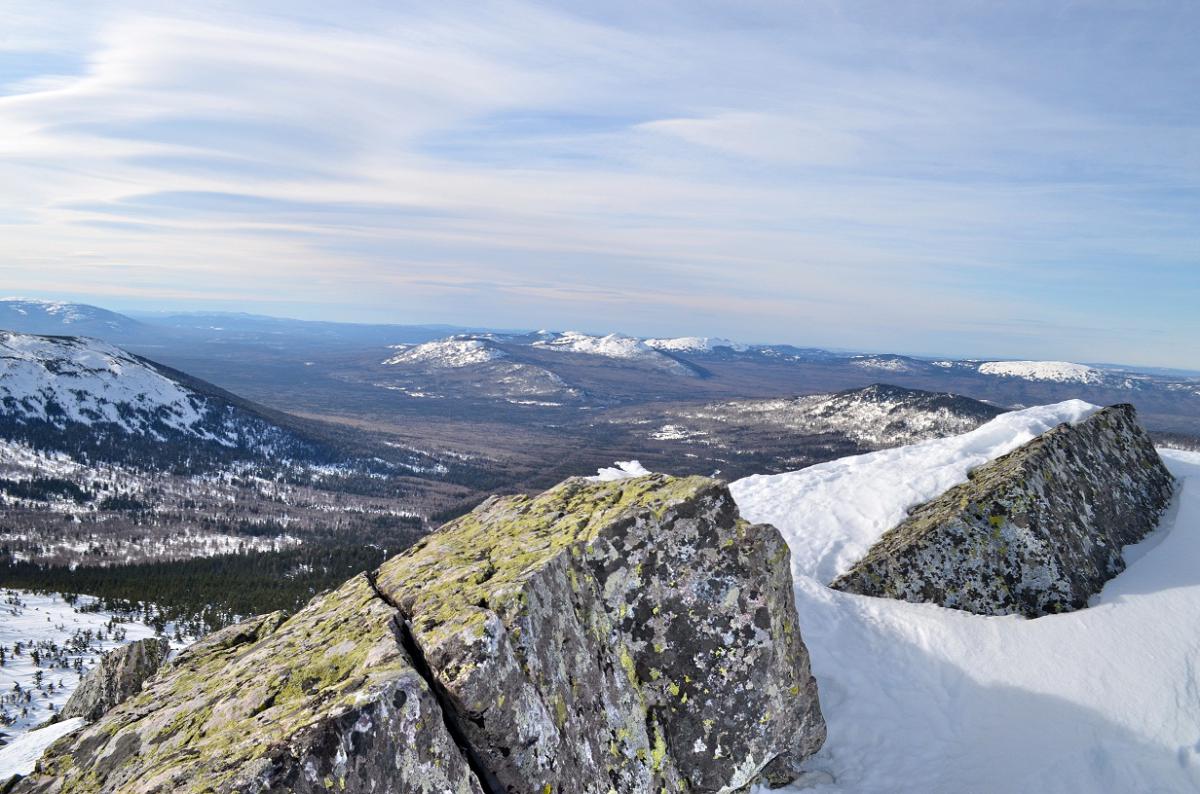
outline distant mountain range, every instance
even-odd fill
[[[572,331],[515,332],[457,329],[449,326],[371,325],[301,321],[241,314],[203,313],[126,316],[85,305],[11,299],[0,302],[0,326],[16,331],[94,336],[209,381],[271,408],[318,418],[369,424],[424,437],[426,422],[540,424],[536,412],[556,412],[555,426],[591,420],[577,412],[668,402],[724,401],[834,392],[884,382],[911,389],[958,393],[1008,408],[1078,397],[1096,403],[1135,402],[1147,427],[1156,430],[1200,435],[1200,376],[1074,362],[943,359],[891,354],[838,352],[787,345],[746,344],[713,337],[641,338],[615,333],[601,335]]]

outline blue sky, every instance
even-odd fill
[[[0,6],[0,275],[7,293],[86,300],[113,308],[221,309],[339,320],[615,330],[641,335],[712,334],[747,340],[951,355],[1054,358],[1200,368],[1200,5],[1193,2],[902,2],[320,3],[6,3]]]

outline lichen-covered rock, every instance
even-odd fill
[[[94,724],[52,746],[34,774],[16,783],[16,792],[120,792],[124,794],[227,792],[345,792],[400,791],[416,794],[480,794],[482,790],[444,725],[438,704],[398,640],[395,614],[361,574],[333,593],[318,598],[286,622],[277,613],[216,633],[183,653],[133,697]]]
[[[382,566],[376,586],[404,615],[446,701],[497,790],[570,792],[733,791],[757,779],[779,784],[794,778],[799,762],[819,748],[825,736],[815,685],[797,625],[786,545],[775,528],[741,521],[727,488],[711,479],[649,476],[602,483],[573,479],[540,496],[493,499]]]
[[[157,671],[169,653],[169,645],[166,639],[148,638],[127,644],[104,655],[97,666],[83,678],[56,719],[83,718],[91,723],[115,706],[141,691],[144,682]]]
[[[830,585],[844,591],[938,604],[986,615],[1020,614],[1030,617],[1082,608],[1104,583],[1124,569],[1122,546],[1139,541],[1153,530],[1172,495],[1173,481],[1128,404],[1102,409],[1079,425],[1060,425],[1019,448],[973,471],[968,481],[911,510],[908,519],[885,534],[866,556]]]
[[[83,731],[52,746],[35,774],[15,784],[16,792],[239,792],[348,792],[576,794],[659,794],[664,791],[733,792],[757,780],[774,784],[794,779],[799,763],[821,745],[825,730],[795,612],[786,547],[775,528],[741,521],[727,489],[713,480],[654,475],[612,482],[569,481],[540,496],[493,499],[380,567],[315,600],[289,620],[274,614],[211,635],[179,655],[132,698]]]

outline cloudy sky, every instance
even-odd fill
[[[375,2],[46,3],[5,0],[0,6],[0,276],[4,293],[87,300],[112,308],[222,309],[326,319],[721,335],[739,339],[933,354],[1059,358],[1200,368],[1200,9],[1196,2],[866,2],[827,0],[796,2],[415,3]]]

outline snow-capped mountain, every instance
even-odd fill
[[[424,364],[449,368],[458,368],[491,362],[508,357],[507,353],[499,348],[487,338],[455,336],[449,338],[416,345],[397,345],[393,347],[398,353],[383,362],[388,365],[407,364]]]
[[[89,454],[120,459],[141,455],[153,460],[194,456],[199,448],[192,441],[221,456],[296,454],[314,455],[314,446],[220,395],[215,389],[204,393],[175,373],[99,340],[70,337],[52,337],[0,332],[0,435],[50,449],[60,444]]]
[[[0,299],[0,328],[24,333],[90,336],[102,338],[126,338],[145,332],[145,325],[131,318],[96,306],[74,303],[11,297]]]
[[[849,357],[849,363],[853,366],[869,370],[874,370],[882,372],[898,372],[903,373],[919,371],[926,366],[924,362],[904,356],[892,355],[860,355]]]
[[[647,364],[682,376],[695,376],[698,372],[692,367],[666,354],[660,349],[640,339],[615,333],[604,336],[596,336],[574,331],[567,331],[548,337],[543,337],[532,343],[533,347]]]
[[[644,430],[651,439],[735,451],[742,455],[769,442],[769,437],[782,436],[795,440],[803,437],[840,436],[853,442],[861,449],[879,449],[967,432],[999,415],[1002,409],[969,398],[947,393],[935,393],[879,384],[861,389],[780,399],[732,401],[671,410]]]
[[[62,429],[73,423],[90,426],[110,425],[122,430],[162,438],[168,431],[213,440],[229,446],[236,444],[235,434],[224,431],[206,419],[212,407],[209,400],[185,388],[144,361],[106,343],[90,339],[37,336],[0,331],[0,397],[5,421],[26,425],[42,422]]]
[[[1063,383],[1099,384],[1105,381],[1105,373],[1097,369],[1079,364],[1057,361],[989,361],[979,365],[977,370],[980,374],[992,376],[1018,378],[1036,381],[1049,381]]]
[[[935,393],[881,384],[876,384],[863,389],[849,390],[830,395],[811,395],[797,398],[781,410],[791,423],[823,427],[830,431],[841,432],[864,446],[878,448],[955,435],[969,431],[1000,414],[1003,410],[976,400],[949,393]]]

